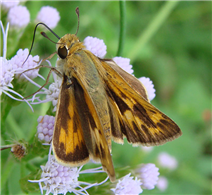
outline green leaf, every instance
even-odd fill
[[[28,175],[20,179],[19,181],[21,188],[24,192],[28,194],[29,193],[36,192],[40,190],[38,183],[29,182],[29,180],[39,180],[41,177],[42,170],[40,169],[35,170],[37,171],[32,172]]]

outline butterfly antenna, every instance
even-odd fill
[[[41,35],[46,38],[53,43],[57,44],[57,42],[55,42],[49,38],[45,32],[41,32]]]
[[[77,7],[75,11],[77,15],[78,19],[78,24],[77,29],[75,35],[77,35],[79,28],[79,7]]]
[[[29,49],[29,53],[27,57],[23,63],[24,64],[27,60],[29,57],[33,47],[35,38],[36,31],[38,26],[41,25],[45,26],[47,29],[59,39],[61,38],[54,32],[53,31],[52,29],[51,29],[45,24],[41,22],[39,23],[35,26],[33,37],[33,38],[30,50]],[[45,35],[44,36],[42,31],[41,33],[44,37],[48,37],[47,36],[44,32]],[[50,40],[49,37],[48,39]],[[51,42],[53,42],[52,40]]]

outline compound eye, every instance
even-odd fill
[[[63,47],[59,47],[58,50],[58,54],[60,58],[65,59],[67,57],[68,53],[68,51],[64,45]]]

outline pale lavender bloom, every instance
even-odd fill
[[[69,192],[73,192],[75,194],[88,194],[87,189],[96,186],[100,185],[104,183],[108,180],[108,177],[100,183],[96,183],[92,184],[78,180],[78,178],[80,174],[91,173],[91,174],[103,172],[102,167],[97,168],[93,169],[81,170],[83,166],[78,167],[80,168],[74,167],[68,167],[58,164],[54,156],[49,153],[48,161],[47,162],[45,166],[41,166],[42,171],[41,178],[40,180],[29,180],[30,182],[39,183],[40,189],[42,194],[43,194],[43,190],[45,190],[47,195],[51,193],[54,194],[65,194]]]
[[[3,91],[9,89],[9,88],[13,88],[13,87],[12,83],[11,83],[14,77],[14,72],[15,72],[12,68],[12,63],[11,65],[10,61],[6,60],[4,57],[0,57],[0,95],[1,95]]]
[[[59,13],[56,8],[55,8],[48,6],[43,6],[40,10],[38,14],[37,13],[36,21],[45,23],[49,28],[55,28],[57,25],[60,19]]]
[[[7,19],[11,26],[15,28],[21,28],[26,26],[30,21],[30,14],[27,8],[24,6],[19,5],[19,6],[12,7],[9,11],[7,17]]]
[[[160,170],[154,165],[156,164],[149,163],[147,164],[141,164],[139,168],[137,169],[136,173],[138,174],[138,178],[140,179],[142,183],[141,186],[143,189],[147,189],[149,190],[154,189],[154,188],[157,183],[159,174],[158,170]]]
[[[107,47],[106,46],[103,40],[99,39],[95,37],[93,37],[89,36],[85,38],[84,41],[84,45],[85,45],[87,50],[88,50],[98,57],[101,58],[103,58],[106,54]]]
[[[154,99],[155,95],[155,91],[153,83],[150,79],[145,77],[141,77],[140,79],[139,77],[139,81],[143,84],[147,91],[148,97],[150,101]]]
[[[32,104],[38,104],[47,102],[52,101],[53,106],[54,106],[53,112],[55,112],[57,107],[58,97],[59,99],[60,88],[62,81],[60,78],[57,78],[49,87],[49,89],[43,88],[41,89],[44,91],[38,92],[34,95],[32,99],[35,99],[39,102],[32,102]],[[40,100],[40,98],[35,96],[42,95],[40,94],[44,94],[46,95],[46,99],[44,100]]]
[[[166,190],[168,186],[168,181],[166,177],[162,176],[160,177],[159,178],[157,183],[157,187],[161,192],[162,190],[162,192]]]
[[[0,3],[3,9],[4,10],[8,10],[13,7],[18,5],[20,1],[21,0],[1,0],[1,2]]]
[[[32,55],[29,55],[28,59],[27,58],[27,57],[29,53],[28,49],[23,49],[25,50],[19,49],[17,53],[14,57],[11,58],[10,62],[12,63],[13,67],[16,71],[15,75],[17,79],[18,78],[22,79],[27,78],[24,76],[26,76],[31,79],[33,79],[38,76],[38,73],[39,69],[30,70],[25,72],[24,71],[26,70],[34,68],[38,66],[39,56],[37,55],[33,57]],[[27,59],[27,61],[25,61],[26,59]],[[25,73],[23,74],[22,74],[23,72]]]
[[[37,120],[39,124],[38,123],[37,129],[38,137],[40,140],[46,142],[44,143],[49,143],[52,139],[54,129],[54,125],[55,117],[47,115],[43,116],[39,116],[39,118]]]
[[[42,89],[38,92],[34,94],[32,100],[32,104],[38,104],[47,102],[52,101],[52,103],[54,107],[53,111],[55,112],[57,107],[57,103],[60,91],[60,87],[62,82],[61,78],[57,76],[53,71],[52,73],[54,81],[50,86],[49,84],[49,89],[46,88],[41,86],[36,83],[32,81],[29,82],[31,82],[35,85],[40,88],[42,87]],[[38,95],[46,95],[46,99],[42,100],[40,98]],[[51,61],[46,60],[50,67],[52,66],[50,62]],[[38,101],[33,101],[36,100]]]
[[[7,39],[9,27],[9,23],[8,23],[5,31],[2,22],[3,21],[0,21],[0,25],[2,30],[3,38],[3,57],[0,57],[0,94],[1,96],[2,92],[11,98],[18,101],[25,101],[30,107],[32,109],[31,105],[25,100],[22,99],[24,97],[20,95],[20,94],[10,88],[13,88],[12,82],[16,70],[14,69],[12,64],[11,61],[6,59],[7,45]],[[11,93],[21,97],[21,99],[15,98],[17,97],[12,96]]]
[[[50,85],[49,88],[48,94],[46,95],[46,99],[50,100],[50,102],[51,100],[54,107],[53,112],[55,112],[56,111],[58,99],[60,91],[60,88],[62,81],[60,78],[55,79],[55,82]]]
[[[176,169],[178,165],[178,163],[177,159],[173,156],[172,156],[165,152],[161,152],[158,156],[158,161],[160,166],[164,168],[166,168],[172,170]]]
[[[134,74],[133,73],[132,65],[130,65],[130,59],[121,57],[114,57],[113,59],[115,63],[119,66],[124,70],[130,74]]]
[[[116,186],[117,187],[110,189],[112,190],[114,194],[119,195],[137,195],[143,192],[143,190],[141,188],[141,184],[142,184],[140,180],[140,179],[135,178],[135,179],[131,176],[130,178],[131,173],[129,173],[129,174],[125,176],[121,179],[118,182]]]

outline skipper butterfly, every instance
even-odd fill
[[[56,73],[62,77],[62,82],[57,107],[54,130],[52,141],[53,151],[58,162],[66,166],[78,166],[87,163],[90,159],[101,162],[103,168],[108,174],[111,181],[115,181],[115,173],[111,156],[111,139],[118,143],[123,144],[124,136],[131,144],[136,145],[153,146],[160,145],[173,140],[181,135],[181,131],[177,124],[151,104],[148,99],[148,96],[145,88],[139,80],[119,67],[112,59],[101,59],[86,49],[82,42],[80,42],[76,34],[66,34],[57,42],[56,47],[59,59],[57,63]],[[77,7],[76,11],[79,21],[79,11]]]

